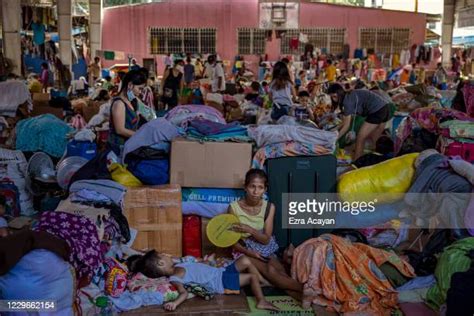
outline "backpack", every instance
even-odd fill
[[[447,229],[437,231],[431,236],[421,252],[417,252],[412,250],[406,250],[404,255],[407,255],[409,262],[412,266],[418,276],[427,276],[433,274],[436,268],[438,260],[436,255],[443,252],[444,248],[448,246],[455,241],[452,231]]]

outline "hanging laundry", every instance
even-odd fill
[[[363,50],[361,49],[355,49],[354,54],[354,58],[357,59],[362,59],[363,57]]]
[[[343,53],[342,55],[343,59],[347,59],[349,58],[350,50],[350,45],[348,44],[344,44],[343,49]]]
[[[416,52],[418,48],[419,47],[415,44],[414,43],[410,49],[410,64],[412,64],[416,62],[416,56],[417,56]]]
[[[409,64],[410,60],[410,51],[405,49],[401,51],[400,56],[400,64],[403,66]]]
[[[267,30],[266,33],[266,39],[267,41],[271,41],[272,39],[273,34],[273,30]]]
[[[283,37],[283,36],[286,32],[282,30],[277,30],[276,33],[276,38],[279,39]]]
[[[392,62],[392,66],[394,69],[399,67],[400,65],[400,55],[396,53],[394,54],[393,55]]]
[[[309,42],[308,37],[308,35],[301,33],[299,33],[299,42],[303,43],[307,43]]]
[[[424,60],[427,65],[432,59],[432,53],[433,51],[431,47],[429,47],[425,57],[425,60]]]
[[[426,52],[425,46],[421,45],[420,44],[419,51],[416,61],[418,62],[416,63],[420,63],[423,58],[424,55],[425,57],[425,50]]]

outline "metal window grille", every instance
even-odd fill
[[[216,53],[216,29],[212,29],[208,28],[210,29],[200,29],[200,49],[199,53],[208,54],[212,54]]]
[[[250,29],[238,29],[238,54],[240,55],[251,54],[252,50],[252,30]]]
[[[304,34],[308,36],[308,44],[312,44],[316,48],[326,48],[329,53],[336,54],[341,54],[343,51],[343,47],[345,42],[346,28],[305,28],[301,29],[292,29],[286,30],[282,37],[281,54],[300,54],[304,53],[304,48],[305,44],[299,42],[298,48],[293,50],[290,46],[290,41],[293,39],[298,39],[300,33]]]
[[[258,29],[244,28],[240,28],[236,31],[238,31],[238,55],[253,54],[265,54],[266,34],[266,30]]]
[[[165,54],[170,53],[174,54],[179,53],[215,53],[216,49],[216,29],[212,29],[208,28],[204,29],[190,28],[162,28],[150,27],[148,31],[148,41],[150,54]]]
[[[199,30],[197,29],[184,29],[184,52],[187,53],[195,53],[200,51],[199,46]]]
[[[375,53],[380,53],[389,54],[399,52],[404,49],[408,48],[410,41],[410,33],[411,33],[409,28],[359,28],[359,47],[363,48],[374,49]]]

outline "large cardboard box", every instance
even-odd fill
[[[139,231],[134,242],[132,248],[138,250],[153,249],[176,256],[182,256],[182,221],[181,198],[181,189],[179,185],[164,185],[160,186],[128,187],[124,202],[124,214],[128,220],[129,226]]]
[[[91,118],[95,115],[99,113],[100,107],[104,102],[93,101],[89,101],[87,105],[88,106],[86,106],[82,108],[83,114],[83,116],[86,122],[89,122]]]
[[[170,170],[170,183],[178,184],[184,187],[232,188],[243,188],[245,175],[251,165],[252,151],[252,145],[248,143],[214,142],[198,142],[181,139],[178,139],[172,142]]]
[[[45,114],[52,114],[61,119],[63,118],[63,110],[62,108],[58,108],[52,107],[49,105],[49,101],[43,100],[34,100],[33,103],[33,109],[31,115],[32,116],[37,116]]]
[[[50,99],[50,94],[48,93],[33,93],[32,96],[32,100],[35,101],[49,101]]]

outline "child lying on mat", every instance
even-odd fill
[[[278,311],[277,307],[265,300],[261,288],[260,282],[267,286],[265,281],[247,257],[243,256],[225,268],[216,268],[206,264],[194,262],[175,263],[172,257],[152,250],[143,256],[134,256],[130,257],[127,263],[130,271],[134,273],[140,272],[150,278],[156,278],[164,276],[169,277],[170,282],[176,287],[179,293],[179,297],[173,302],[169,302],[164,305],[164,309],[172,311],[183,302],[185,301],[188,295],[184,285],[191,283],[197,284],[216,294],[238,294],[241,286],[250,285],[257,301],[257,308]]]

